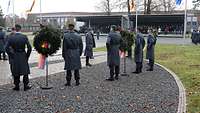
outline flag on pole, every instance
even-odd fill
[[[183,0],[176,0],[176,5],[180,5],[182,1]]]
[[[9,0],[8,4],[7,13],[9,10],[11,0]]]
[[[33,2],[30,9],[25,12],[31,12],[35,4],[35,0],[33,0]]]
[[[135,7],[136,9],[135,4],[135,0],[131,0],[130,6],[130,10],[133,11],[135,11]]]
[[[40,54],[39,54],[38,67],[40,69],[44,69],[45,65],[45,63],[46,57],[44,55]]]

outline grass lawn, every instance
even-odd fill
[[[156,62],[157,62],[165,66],[177,74],[184,85],[185,89],[186,87],[187,101],[187,113],[200,113],[200,46],[190,45],[184,45],[186,46],[178,45],[161,45],[157,44],[156,47],[155,53],[156,55]],[[95,51],[106,51],[105,47],[101,47],[103,48],[96,48]]]

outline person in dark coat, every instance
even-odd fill
[[[74,70],[74,74],[76,82],[77,87],[79,85],[80,85],[79,79],[80,81],[79,69],[81,69],[81,62],[80,57],[82,54],[83,48],[83,44],[81,36],[74,31],[74,26],[73,24],[69,24],[69,32],[65,34],[64,35],[63,44],[62,53],[62,57],[63,57],[65,61],[65,65],[64,69],[67,70],[67,74],[66,76],[67,84],[66,82],[65,86],[71,86],[71,82],[72,72],[70,71]]]
[[[100,34],[100,30],[98,29],[96,33],[97,39],[98,40],[99,40]]]
[[[3,54],[3,60],[8,60],[6,59],[5,48],[5,32],[3,32],[3,28],[1,26],[0,28],[0,60],[2,60],[2,57],[1,57]]]
[[[95,46],[95,41],[94,36],[92,32],[92,29],[89,28],[88,33],[86,35],[86,40],[85,40],[86,42],[86,46],[84,54],[85,57],[86,55],[86,66],[92,66],[89,62],[89,58],[90,60],[93,56],[93,49]]]
[[[107,79],[106,80],[110,81],[114,81],[114,77],[117,81],[118,80],[118,76],[120,72],[120,57],[119,53],[120,45],[122,41],[122,40],[121,36],[119,32],[117,32],[117,28],[116,26],[112,26],[112,29],[110,33],[108,34],[107,39],[106,45],[107,49],[107,65],[109,66],[110,72],[110,77]],[[115,73],[115,78],[114,76]]]
[[[9,38],[7,43],[6,44],[5,48],[7,53],[8,54],[10,59],[9,59],[11,66],[11,71],[14,78],[14,82],[15,86],[13,89],[19,91],[20,76],[23,75],[24,91],[25,91],[31,88],[28,84],[29,84],[29,79],[28,74],[30,74],[30,71],[28,61],[30,55],[32,50],[32,48],[28,40],[27,36],[20,33],[21,29],[21,26],[17,24],[15,25],[16,33],[14,35]],[[26,49],[26,45],[27,47],[27,52]]]
[[[192,41],[192,43],[197,44],[198,40],[197,42],[198,36],[198,34],[196,30],[193,30],[191,37]]]
[[[6,36],[6,44],[10,38],[14,36],[16,32],[14,26],[11,30],[11,33]],[[13,60],[8,54],[9,65],[10,63],[10,69],[12,73],[12,60]],[[13,77],[13,76],[12,75],[12,77]]]
[[[132,73],[138,74],[142,72],[143,62],[143,49],[145,46],[145,41],[142,34],[141,33],[141,29],[138,29],[138,32],[136,36],[135,43],[134,55],[134,59],[136,64],[136,70]]]
[[[154,37],[153,33],[152,35],[152,31],[151,29],[147,39],[147,48],[146,57],[149,61],[148,66],[149,64],[149,69],[146,70],[149,71],[153,71],[154,63],[154,56],[155,58],[154,54],[154,50],[156,42],[156,37]]]

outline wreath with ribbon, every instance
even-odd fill
[[[50,54],[51,55],[57,52],[61,46],[61,39],[62,35],[61,31],[50,26],[44,26],[41,30],[35,33],[34,41],[33,44],[35,48],[38,53],[46,56],[47,58]]]

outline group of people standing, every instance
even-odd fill
[[[110,77],[107,79],[105,80],[112,81],[117,80],[119,79],[120,67],[120,59],[119,50],[123,51],[123,49],[119,46],[121,46],[122,38],[116,26],[112,26],[112,30],[111,31],[108,35],[106,44],[107,50],[107,63],[110,69]],[[136,36],[135,43],[134,55],[134,59],[136,66],[136,70],[133,72],[132,73],[138,74],[142,72],[143,64],[143,51],[145,47],[145,41],[140,29],[138,29],[138,32]],[[147,44],[146,49],[147,47],[146,58],[147,58],[149,62],[148,61],[149,68],[146,70],[149,71],[153,71],[154,63],[154,50],[156,42],[156,35],[153,34],[153,30],[149,30],[149,32],[147,40]],[[115,77],[114,75],[115,73]]]
[[[14,79],[14,83],[15,87],[14,86],[13,90],[19,91],[20,76],[23,75],[24,91],[25,91],[32,88],[28,85],[29,81],[28,74],[30,74],[30,68],[29,70],[28,60],[32,50],[32,48],[28,40],[27,36],[22,34],[20,31],[21,31],[21,26],[16,24],[15,28],[15,32],[11,33],[9,37],[5,46],[5,50],[7,53],[9,57],[10,68]],[[62,50],[62,56],[65,62],[64,66],[64,70],[66,70],[66,82],[65,86],[71,86],[72,70],[74,73],[74,78],[76,82],[76,86],[80,85],[80,75],[79,70],[82,68],[80,56],[82,55],[83,51],[83,42],[81,36],[74,30],[74,26],[73,24],[69,24],[68,26],[68,30],[64,35]],[[110,70],[110,77],[105,80],[112,81],[117,80],[119,79],[120,69],[120,59],[119,50],[123,50],[121,48],[122,38],[119,30],[116,26],[112,26],[112,31],[108,34],[106,43],[107,53],[107,64]],[[145,46],[145,41],[142,34],[140,29],[138,29],[138,32],[136,36],[135,43],[134,57],[136,65],[136,70],[132,73],[134,73],[138,74],[142,72],[143,58],[143,50]],[[93,49],[96,45],[95,44],[94,36],[91,29],[88,29],[88,31],[86,35],[86,43],[84,55],[86,56],[86,66],[92,67],[90,66],[92,66],[89,61],[89,59],[93,58]],[[153,71],[154,59],[154,47],[156,43],[156,39],[154,35],[150,32],[147,39],[147,59],[149,59],[149,69],[146,71]]]

